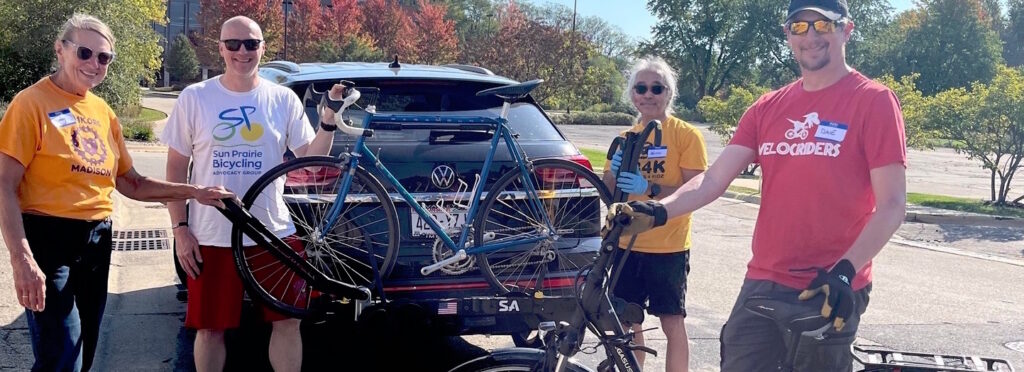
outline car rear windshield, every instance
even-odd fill
[[[377,115],[398,114],[421,114],[427,116],[456,116],[461,117],[472,116],[496,118],[500,112],[502,104],[501,100],[493,96],[479,97],[475,95],[478,91],[496,86],[495,84],[456,81],[418,80],[357,81],[357,87],[369,87],[378,88],[380,92],[376,102]],[[564,139],[551,122],[543,115],[538,106],[531,102],[517,102],[512,105],[508,118],[510,129],[522,140],[542,140],[563,141]],[[442,130],[413,130],[393,131],[385,130],[377,131],[371,140],[382,141],[432,141],[445,135]],[[353,126],[363,127],[366,114],[354,105],[344,115],[353,121]],[[305,101],[306,111],[311,123],[319,123],[319,118],[314,102]],[[449,137],[461,140],[488,140],[491,136],[481,133],[477,135],[465,134],[460,135],[450,134]],[[318,91],[326,91],[333,82],[314,82],[314,89]],[[300,97],[304,96],[308,83],[292,87]],[[339,139],[345,135],[338,133]]]

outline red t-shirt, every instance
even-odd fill
[[[876,205],[869,170],[895,163],[906,165],[904,125],[899,102],[890,89],[854,71],[834,84],[821,90],[811,92],[803,90],[802,79],[761,97],[744,114],[730,143],[754,149],[762,172],[762,198],[752,244],[753,257],[748,266],[747,278],[773,281],[797,289],[805,288],[817,273],[801,269],[831,266],[839,260],[854,242],[875,210]],[[854,289],[864,288],[871,280],[871,262],[856,275]]]

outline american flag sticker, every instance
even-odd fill
[[[453,315],[457,314],[458,310],[458,302],[446,302],[438,304],[437,315]]]

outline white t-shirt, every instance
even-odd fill
[[[223,185],[241,198],[261,175],[282,162],[287,148],[294,150],[310,143],[315,135],[299,98],[289,89],[262,78],[255,89],[248,92],[234,92],[223,87],[218,76],[190,86],[181,92],[160,139],[177,152],[192,157],[193,165],[190,183],[208,186]],[[216,208],[191,202],[189,208],[190,229],[201,245],[231,247],[231,224]],[[284,185],[282,181],[275,189],[276,195],[265,196],[274,202],[262,204],[267,208],[254,208],[250,211],[281,238],[296,232],[282,198]],[[252,245],[252,241],[246,237],[245,244]]]

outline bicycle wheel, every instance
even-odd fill
[[[485,278],[499,293],[522,292],[532,296],[539,292],[545,295],[567,295],[572,293],[576,273],[595,259],[600,242],[600,234],[611,198],[610,194],[598,176],[580,164],[563,159],[544,159],[534,161],[527,180],[537,192],[540,210],[532,206],[522,174],[516,168],[502,176],[487,194],[474,225],[474,239],[481,245],[515,241],[545,235],[549,237],[538,242],[512,245],[506,248],[486,251],[477,255],[477,262]],[[549,235],[545,221],[549,221],[554,230]]]
[[[398,246],[398,225],[394,204],[379,181],[362,168],[355,169],[345,203],[336,221],[326,234],[321,234],[325,229],[322,225],[335,201],[343,179],[348,173],[348,165],[339,159],[325,156],[296,158],[275,167],[259,178],[242,199],[243,206],[265,223],[274,215],[275,224],[267,227],[281,235],[290,235],[285,240],[308,262],[329,278],[348,284],[373,288],[374,278],[369,252],[373,252],[374,259],[381,278],[386,277],[395,264]],[[243,247],[242,232],[236,227],[233,231],[233,245],[236,263],[247,289],[273,308],[291,316],[303,318],[316,311],[315,304],[331,302],[335,296],[319,292],[296,273],[262,247]]]

